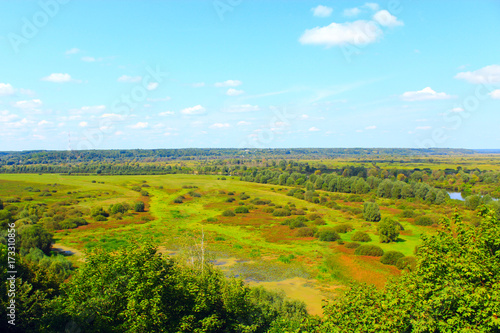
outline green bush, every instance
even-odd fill
[[[264,207],[262,210],[263,212],[268,213],[272,213],[274,212],[274,208],[270,207]]]
[[[290,216],[291,214],[290,210],[286,209],[281,208],[277,209],[271,214],[274,216],[279,217],[286,216]]]
[[[239,214],[243,213],[247,213],[249,212],[248,208],[244,206],[239,206],[241,207],[236,207],[234,210],[235,213]]]
[[[318,237],[320,241],[326,241],[331,242],[340,239],[340,236],[333,230],[323,230],[318,232]]]
[[[362,245],[357,248],[356,247],[355,254],[358,255],[371,256],[375,256],[379,257],[383,256],[384,252],[380,247],[373,245]]]
[[[411,271],[415,269],[416,265],[416,257],[410,256],[406,256],[408,257],[404,257],[397,260],[396,264],[395,264],[398,269],[402,270],[406,268]]]
[[[314,235],[314,230],[310,228],[306,227],[302,227],[304,228],[299,228],[296,232],[296,236],[299,237],[313,237]]]
[[[143,202],[141,201],[139,201],[134,204],[134,210],[137,212],[144,212],[145,210],[145,206]]]
[[[404,255],[404,254],[398,251],[388,251],[384,253],[385,254],[381,257],[380,262],[386,265],[396,265],[397,261],[405,256]]]
[[[225,202],[226,202],[230,203],[235,201],[235,198],[231,197],[227,198],[226,198]]]
[[[225,210],[222,214],[222,216],[230,217],[231,216],[235,216],[235,213],[231,210]]]
[[[180,196],[176,198],[173,200],[173,203],[179,203],[177,204],[183,203],[183,201],[184,197]]]
[[[105,221],[108,219],[104,216],[102,215],[98,215],[94,217],[95,221]]]
[[[208,222],[217,222],[218,221],[217,218],[213,217],[210,217],[205,220]]]
[[[353,241],[360,242],[369,242],[371,241],[371,237],[366,233],[361,231],[357,231],[351,236],[351,240]]]
[[[401,213],[401,217],[406,218],[412,218],[416,215],[414,211],[412,210],[406,209]]]
[[[343,223],[344,224],[341,224],[334,226],[334,231],[338,233],[346,233],[352,231],[354,229],[352,225],[351,224],[347,224]]]
[[[348,248],[354,249],[358,248],[361,244],[354,242],[347,242],[346,244],[345,242],[345,247]]]
[[[434,224],[435,222],[433,219],[428,216],[420,216],[415,220],[415,224],[417,225],[424,226],[430,226]]]

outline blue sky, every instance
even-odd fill
[[[198,1],[113,1],[41,0],[41,1],[0,1],[0,150],[220,147],[410,147],[500,148],[500,1],[495,1],[275,1],[224,0]]]

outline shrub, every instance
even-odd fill
[[[405,209],[401,214],[401,217],[406,218],[412,218],[416,215],[414,211],[412,210]]]
[[[399,236],[399,228],[397,224],[397,222],[390,218],[384,218],[377,227],[378,232],[379,234],[380,242],[382,243],[386,243],[395,242]]]
[[[250,196],[244,193],[241,193],[239,196],[240,199],[242,200],[246,200],[250,198]]]
[[[239,206],[241,207],[236,207],[234,210],[235,213],[239,214],[243,213],[247,213],[249,212],[248,208],[244,206]]]
[[[72,218],[68,218],[59,223],[60,230],[61,229],[72,229],[82,225],[87,225],[88,223],[86,220],[80,217],[74,217]],[[105,216],[104,219],[106,219]]]
[[[319,219],[315,219],[312,223],[315,225],[326,225],[326,222],[321,218],[317,218]]]
[[[143,202],[141,201],[139,201],[134,204],[134,210],[137,212],[144,212],[145,210],[145,206]]]
[[[213,217],[210,217],[205,220],[208,222],[217,222],[218,221],[217,218]]]
[[[381,262],[382,263],[386,265],[396,265],[397,261],[405,256],[404,255],[404,254],[398,251],[389,251],[384,253],[380,260]]]
[[[323,231],[319,231],[318,236],[319,240],[322,241],[326,241],[331,242],[340,239],[340,236],[333,230],[321,230]]]
[[[224,201],[230,203],[235,201],[235,198],[231,197],[228,198]]]
[[[363,216],[366,221],[376,222],[380,221],[381,217],[381,216],[378,204],[374,202],[365,202],[363,208]]]
[[[371,241],[371,237],[366,233],[361,231],[357,231],[351,236],[351,240],[353,241],[360,242],[369,242]]]
[[[296,236],[299,237],[313,237],[314,235],[314,230],[310,228],[306,227],[302,227],[304,228],[299,228],[296,232]]]
[[[108,219],[104,216],[102,215],[98,215],[94,217],[95,221],[105,221]]]
[[[141,190],[140,193],[142,196],[149,196],[149,192],[145,191],[146,190]]]
[[[404,257],[397,260],[396,264],[395,264],[398,269],[402,270],[406,268],[407,268],[411,271],[415,269],[416,265],[416,257],[410,256],[406,256],[408,257]]]
[[[116,203],[118,204],[111,205],[110,208],[110,213],[113,214],[122,213],[122,214],[126,212],[127,211],[126,207],[122,204],[120,203]]]
[[[173,202],[174,203],[179,203],[177,204],[183,203],[183,200],[184,198],[180,196],[176,198],[175,198]]]
[[[346,233],[353,230],[353,226],[350,224],[346,224],[342,223],[344,224],[340,224],[334,227],[334,231],[338,233]]]
[[[290,216],[291,214],[290,210],[279,208],[281,209],[277,209],[273,212],[273,216],[279,217],[284,216]]]
[[[415,224],[417,225],[424,226],[430,226],[434,224],[435,223],[433,219],[432,219],[428,216],[420,216],[415,220]]]
[[[358,255],[373,256],[377,256],[379,257],[383,256],[384,252],[380,247],[373,245],[362,245],[357,248],[356,247],[355,254]]]
[[[225,210],[222,214],[222,216],[226,216],[227,217],[231,216],[235,216],[235,213],[231,210]]]
[[[358,248],[361,244],[354,242],[347,242],[346,244],[345,242],[345,247],[348,248],[354,249]]]
[[[274,208],[270,207],[266,207],[262,209],[263,212],[268,213],[272,213],[274,212]]]
[[[110,216],[109,215],[103,208],[104,207],[94,207],[91,211],[91,216],[94,217],[98,216],[99,215],[106,217]]]

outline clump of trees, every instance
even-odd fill
[[[379,239],[381,243],[388,243],[397,241],[398,238],[400,233],[400,227],[398,223],[394,220],[392,218],[386,217],[378,224],[377,229],[379,235]]]
[[[365,202],[363,206],[363,217],[366,221],[373,222],[377,222],[381,220],[381,216],[379,207],[377,203],[373,202]]]

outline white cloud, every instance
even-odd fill
[[[463,112],[464,110],[464,109],[460,107],[456,107],[452,109],[451,108],[451,112]]]
[[[425,88],[419,91],[411,91],[403,93],[401,96],[402,99],[408,101],[436,100],[447,99],[453,97],[443,92],[439,93],[428,87]]]
[[[428,130],[432,128],[431,126],[420,126],[416,127],[416,130]]]
[[[311,129],[310,127],[308,131],[315,132],[315,131],[319,131],[321,130],[316,127],[311,127]]]
[[[225,80],[227,81],[215,83],[215,86],[218,87],[234,87],[238,86],[242,84],[242,82],[238,80]]]
[[[129,127],[133,129],[142,129],[147,128],[149,124],[147,123],[149,122],[139,122],[135,124],[130,126]]]
[[[171,100],[171,97],[167,96],[168,97],[160,98],[147,98],[147,101],[154,102],[160,102],[167,101]]]
[[[124,135],[124,132],[120,131],[116,131],[114,134],[118,136]]]
[[[365,3],[364,6],[365,7],[369,8],[374,11],[378,10],[379,9],[379,5],[376,3]]]
[[[166,116],[173,115],[176,113],[172,111],[164,111],[166,112],[162,112],[157,115],[162,116]]]
[[[0,122],[9,122],[14,120],[20,117],[14,114],[12,114],[7,110],[2,110],[4,111],[0,111]]]
[[[210,128],[215,129],[229,128],[230,126],[230,124],[226,123],[214,123],[213,125],[209,126]]]
[[[124,120],[125,118],[124,116],[119,114],[113,113],[105,113],[101,115],[101,118],[105,118],[112,119],[118,121]]]
[[[194,83],[193,82],[192,87],[198,88],[196,87],[204,87],[205,85],[205,83],[203,82],[197,82],[199,83]]]
[[[52,124],[53,123],[46,120],[40,120],[42,121],[38,122],[38,126],[40,126]]]
[[[28,100],[15,102],[13,105],[14,107],[22,109],[35,109],[43,104],[41,100],[39,99],[35,99],[31,100]]]
[[[229,88],[226,93],[226,95],[231,96],[237,96],[242,94],[245,92],[242,90],[238,90],[233,88]]]
[[[5,83],[0,83],[0,96],[12,95],[15,93],[15,89],[13,88],[11,84]]]
[[[67,55],[76,54],[80,52],[80,49],[76,48],[72,48],[68,50],[64,53]]]
[[[99,60],[93,57],[87,56],[85,56],[81,58],[82,61],[87,62],[95,62]]]
[[[147,86],[147,90],[151,90],[150,91],[154,90],[158,88],[159,84],[158,82],[150,82]]]
[[[345,16],[349,16],[350,17],[359,15],[361,11],[359,8],[355,7],[353,8],[346,9],[343,11],[343,15]]]
[[[400,26],[404,25],[404,23],[391,14],[386,10],[381,10],[374,14],[373,19],[382,26],[391,27]]]
[[[497,90],[494,90],[490,93],[489,94],[492,99],[500,99],[500,89],[495,89]]]
[[[320,5],[318,5],[318,6],[311,9],[313,11],[313,15],[319,17],[326,17],[330,16],[333,10],[332,8],[326,6]]]
[[[304,114],[299,117],[302,119],[308,119],[309,117],[309,115],[305,114]]]
[[[84,106],[78,109],[71,109],[70,111],[74,114],[83,114],[98,113],[102,112],[107,109],[105,105],[97,105],[95,106]]]
[[[56,83],[62,83],[69,82],[73,81],[70,75],[66,73],[53,73],[41,79],[44,81],[46,81]]]
[[[142,78],[141,76],[135,76],[121,75],[117,80],[118,82],[129,83],[134,83],[139,82],[143,79]]]
[[[478,84],[485,83],[500,83],[500,65],[489,65],[478,70],[474,71],[461,72],[454,76],[455,79],[462,79],[467,81],[470,83]]]
[[[365,127],[366,130],[372,130],[376,129],[376,126],[374,125],[369,126]]]
[[[199,105],[197,105],[195,106],[186,108],[181,111],[182,114],[191,115],[205,114],[206,110],[203,106]]]
[[[246,121],[239,121],[237,124],[237,126],[242,126],[251,125],[251,123]]]
[[[224,109],[224,111],[234,113],[251,112],[260,110],[260,107],[257,105],[243,104],[245,105],[235,105],[231,106],[228,108]]]
[[[79,123],[79,126],[82,127],[87,127],[88,125],[88,123],[84,121],[83,121]]]
[[[382,34],[382,32],[376,23],[372,21],[358,20],[353,22],[339,23],[334,22],[327,26],[323,27],[314,27],[316,28],[306,30],[299,39],[300,43],[304,44],[323,45],[330,47],[337,45],[342,45],[347,43],[357,45],[367,44],[375,42]]]

